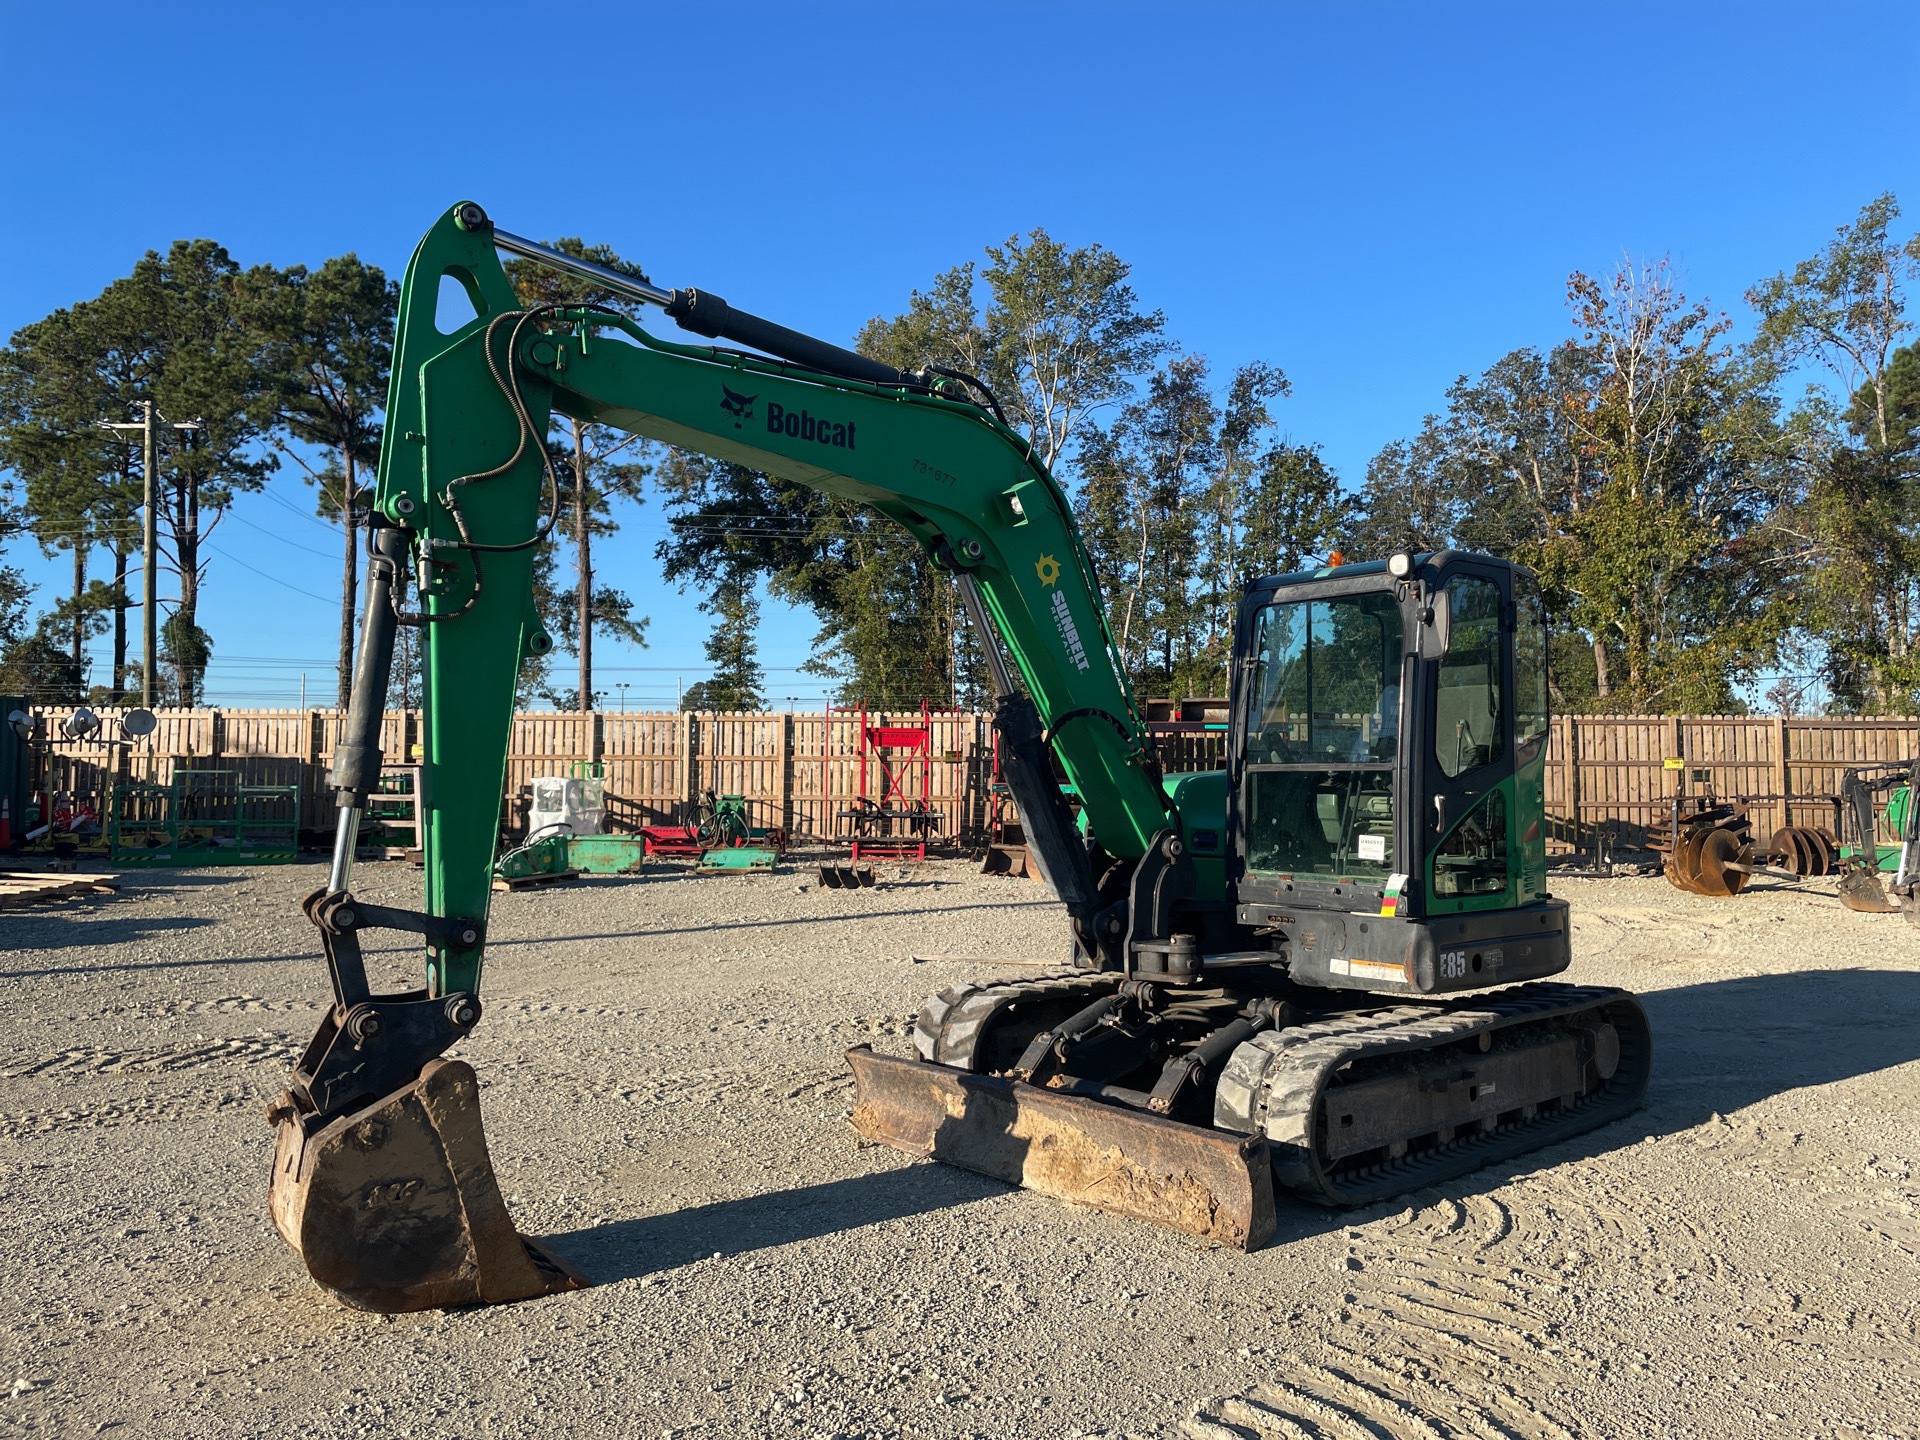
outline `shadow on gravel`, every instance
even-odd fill
[[[686,927],[540,936],[508,939],[489,936],[487,942],[489,949],[526,945],[547,945],[556,943],[712,933],[761,928],[779,928],[822,923],[848,923],[930,915],[943,916],[970,910],[1004,911],[1011,908],[1043,907],[1058,910],[1058,902],[1047,900],[973,905],[943,906],[871,913],[858,913],[707,924]]]
[[[1645,1105],[1632,1115],[1600,1129],[1435,1187],[1442,1193],[1458,1197],[1498,1185],[1515,1172],[1624,1149],[1644,1139],[1680,1133],[1788,1091],[1850,1079],[1920,1060],[1920,972],[1843,968],[1733,978],[1639,994],[1653,1031],[1653,1063]]]
[[[1785,1091],[1847,1079],[1920,1059],[1920,972],[1861,969],[1815,970],[1737,978],[1642,994],[1653,1032],[1654,1056],[1646,1110],[1617,1128],[1662,1135],[1697,1125],[1715,1113],[1726,1114]]]
[[[27,917],[42,922],[37,934],[21,926],[21,933],[7,935],[8,948],[20,951],[64,952],[79,949],[108,955],[113,947],[156,936],[200,929],[217,923],[212,918],[192,916],[126,917],[70,911]],[[240,959],[214,959],[130,963],[116,962],[64,967],[47,966],[0,972],[0,980],[44,975],[164,969],[177,965],[247,963]],[[8,916],[16,922],[22,917]]]
[[[177,889],[218,887],[238,883],[259,873],[259,867],[248,867],[248,871],[179,871],[167,869],[158,870],[142,868],[117,871],[118,882],[123,892],[150,894]]]
[[[1009,1187],[995,1180],[943,1165],[916,1165],[833,1181],[543,1237],[559,1252],[600,1282],[638,1278],[720,1254],[728,1256],[849,1231],[886,1221],[916,1216],[1005,1194]]]

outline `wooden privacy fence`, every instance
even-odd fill
[[[1749,801],[1758,833],[1786,824],[1831,825],[1841,774],[1847,767],[1920,755],[1920,717],[1829,719],[1741,716],[1560,716],[1551,723],[1545,795],[1555,849],[1585,848],[1601,828],[1627,835],[1666,819],[1673,799],[1707,795]],[[508,816],[530,779],[564,773],[577,761],[604,766],[609,823],[616,831],[678,821],[704,788],[748,797],[756,822],[783,825],[797,836],[836,837],[849,833],[841,813],[859,792],[858,714],[838,712],[724,714],[526,712],[514,719],[505,799]],[[242,784],[300,784],[304,829],[330,830],[335,814],[324,776],[343,717],[321,710],[161,710],[155,734],[123,751],[57,738],[65,710],[52,710],[42,727],[78,787],[91,788],[113,774],[167,781],[176,767],[235,770]],[[991,762],[990,717],[976,712],[933,713],[931,801],[941,817],[940,839],[970,838],[984,823]],[[1224,733],[1162,734],[1162,761],[1169,771],[1215,768],[1224,761]],[[419,711],[394,711],[385,716],[382,739],[389,764],[410,764],[420,733]],[[869,715],[875,723],[918,724],[918,712]],[[118,735],[118,711],[102,711],[104,736]]]
[[[1763,839],[1785,824],[1837,827],[1836,798],[1843,773],[1847,768],[1920,756],[1920,717],[1880,717],[1849,719],[1736,716],[1637,717],[1631,716],[1560,716],[1552,720],[1546,780],[1546,805],[1558,848],[1588,848],[1601,826],[1625,838],[1669,818],[1675,797],[1688,801],[1704,796],[1748,801],[1755,834]]]

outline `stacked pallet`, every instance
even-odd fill
[[[118,891],[118,875],[82,875],[69,873],[0,871],[0,912],[46,901],[92,894],[112,894]]]

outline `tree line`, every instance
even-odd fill
[[[1163,314],[1140,304],[1124,261],[1098,245],[1069,249],[1038,229],[939,275],[897,315],[872,319],[857,337],[861,352],[904,368],[935,364],[981,377],[997,394],[1011,422],[1068,487],[1129,673],[1140,694],[1224,694],[1236,597],[1247,578],[1397,550],[1476,549],[1516,559],[1539,572],[1553,615],[1554,702],[1563,709],[1667,712],[1818,708],[1888,714],[1919,705],[1920,361],[1904,302],[1920,265],[1920,237],[1895,237],[1899,208],[1890,193],[1868,203],[1823,249],[1747,289],[1753,335],[1736,345],[1732,318],[1685,294],[1666,260],[1567,279],[1568,334],[1512,350],[1456,381],[1414,434],[1385,443],[1352,485],[1280,422],[1290,385],[1279,364],[1256,360],[1223,374],[1170,339]],[[733,618],[750,617],[755,584],[810,608],[822,623],[809,666],[847,696],[981,703],[985,676],[952,587],[904,537],[866,510],[722,462],[678,456],[662,471],[671,535],[659,548],[669,578],[708,584],[716,616],[714,699],[750,709],[761,695]]]
[[[1898,238],[1893,195],[1872,200],[1823,248],[1747,289],[1748,339],[1730,316],[1686,294],[1665,260],[1567,279],[1567,332],[1515,348],[1457,379],[1414,433],[1386,443],[1351,484],[1283,423],[1290,381],[1272,360],[1217,371],[1135,295],[1127,262],[1097,243],[1071,248],[1038,228],[953,267],[859,330],[856,349],[904,369],[935,365],[977,376],[1069,492],[1129,671],[1141,695],[1223,693],[1236,598],[1246,578],[1406,549],[1476,548],[1520,560],[1540,573],[1554,619],[1552,682],[1561,709],[1670,712],[1816,708],[1888,714],[1920,704],[1920,520],[1920,355],[1904,305],[1920,264],[1920,237]],[[212,650],[198,600],[235,495],[298,479],[318,516],[341,528],[340,695],[351,671],[357,562],[390,362],[396,286],[351,254],[308,269],[242,268],[210,240],[151,253],[100,295],[19,330],[0,354],[0,532],[72,557],[71,585],[37,604],[17,570],[0,565],[0,690],[79,699],[88,641],[112,632],[111,701],[127,693],[143,486],[140,450],[94,424],[150,399],[169,421],[195,421],[157,465],[166,699],[194,703]],[[558,416],[549,438],[566,518],[539,557],[535,587],[545,625],[576,664],[529,672],[527,695],[567,709],[602,703],[592,660],[595,634],[644,645],[646,624],[628,593],[597,578],[592,547],[651,493],[664,508],[661,572],[710,615],[709,676],[686,693],[687,708],[758,709],[766,703],[756,633],[762,595],[808,609],[820,626],[806,666],[846,702],[981,704],[985,664],[950,581],[876,511],[740,467]],[[626,305],[618,294],[515,260],[508,273],[525,302]],[[644,272],[606,247],[564,237],[557,247],[637,277]]]

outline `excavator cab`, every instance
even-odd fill
[[[1260,580],[1249,586],[1238,619],[1227,828],[1236,841],[1228,896],[1237,924],[1284,946],[1291,981],[1326,988],[1441,993],[1544,977],[1570,964],[1568,907],[1546,889],[1544,775],[1547,736],[1546,629],[1539,587],[1529,570],[1488,556],[1454,552],[1401,554],[1385,559]]]

